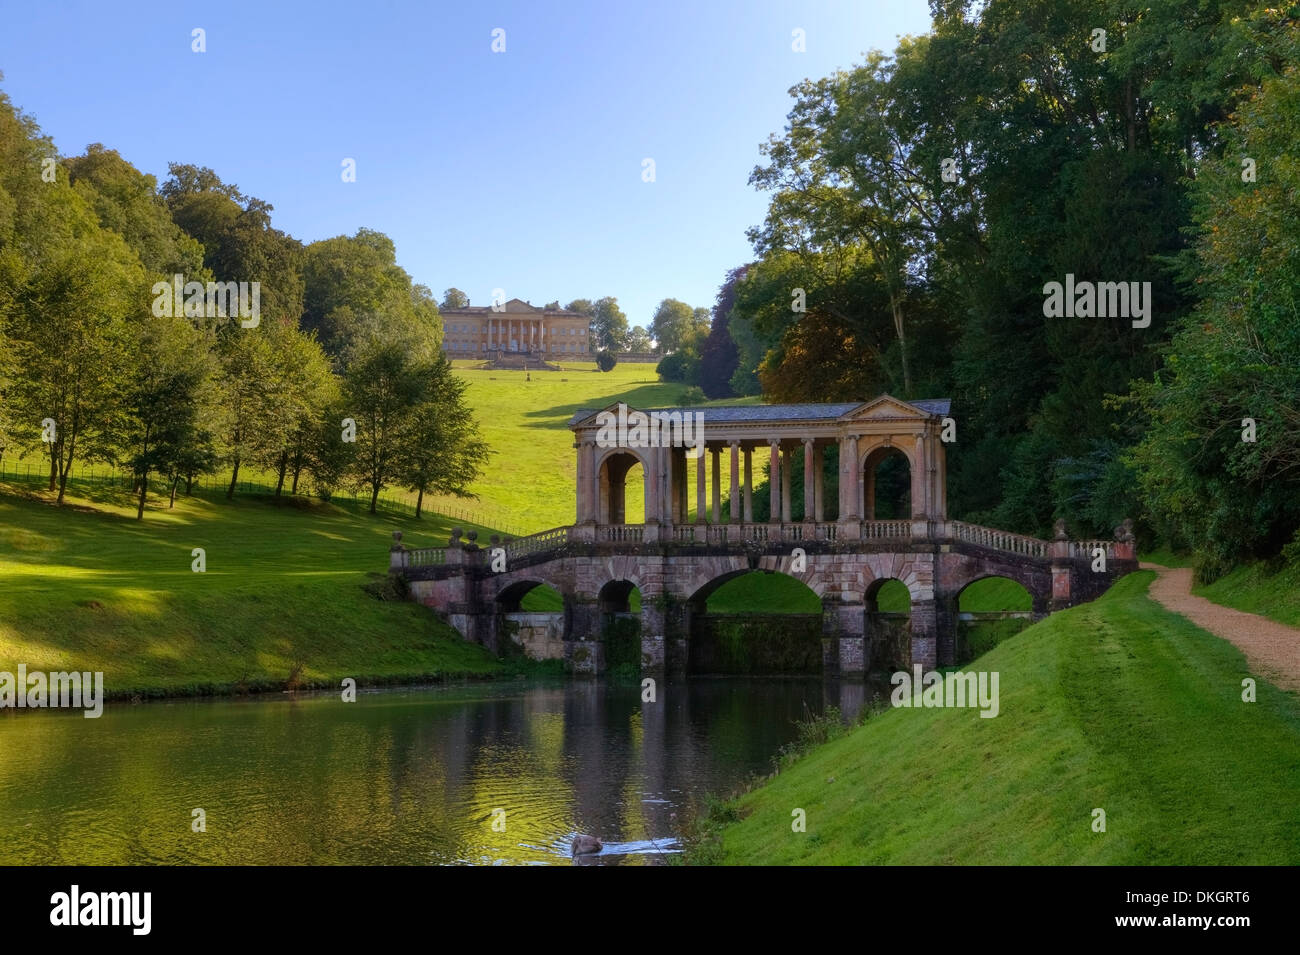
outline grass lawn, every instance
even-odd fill
[[[1300,699],[1259,681],[1257,703],[1243,703],[1241,680],[1250,673],[1239,650],[1158,606],[1145,593],[1153,574],[1141,571],[1122,580],[1100,600],[1060,613],[1010,638],[968,668],[1000,673],[1000,716],[982,719],[977,709],[890,709],[831,741],[729,806],[733,818],[693,852],[692,861],[761,864],[1300,864]],[[807,833],[791,832],[792,809],[807,811]],[[1095,808],[1106,811],[1106,832],[1092,831]]]
[[[214,494],[179,497],[174,511],[155,498],[141,523],[134,520],[134,503],[120,490],[77,487],[61,509],[28,486],[0,485],[0,671],[14,672],[20,662],[32,670],[103,670],[108,693],[199,692],[241,684],[254,688],[284,685],[296,667],[301,681],[337,686],[343,677],[374,681],[501,672],[502,664],[414,603],[380,601],[362,589],[386,569],[392,530],[402,529],[407,546],[445,544],[449,528],[431,515],[420,521],[384,513],[374,517],[326,505],[277,507],[263,497],[238,497],[231,503]],[[193,573],[191,550],[205,548],[206,573]]]
[[[609,373],[598,372],[594,363],[563,363],[563,372],[536,372],[479,370],[474,362],[454,362],[457,374],[468,383],[466,398],[489,445],[495,452],[475,488],[481,499],[472,502],[446,501],[450,507],[467,506],[482,513],[484,522],[520,527],[529,533],[572,523],[575,517],[576,452],[566,422],[579,408],[601,409],[621,401],[638,408],[679,405],[686,386],[658,382],[654,364],[630,363],[616,365]],[[641,471],[637,467],[627,478],[628,522],[643,521]],[[758,404],[757,397],[702,404]],[[723,485],[729,483],[728,458],[723,455]]]

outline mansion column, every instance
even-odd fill
[[[806,437],[803,441],[804,459],[804,515],[803,520],[806,522],[821,518],[816,515],[815,483],[814,468],[815,461],[814,440]]]

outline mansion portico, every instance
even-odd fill
[[[571,360],[590,360],[589,318],[580,313],[563,309],[539,308],[516,298],[503,304],[498,311],[488,306],[440,310],[444,328],[443,351],[448,358],[471,358],[488,360],[503,353],[529,355],[539,359],[564,358]]]

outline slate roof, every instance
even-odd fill
[[[833,421],[871,402],[852,402],[848,403],[818,403],[736,406],[697,406],[666,408],[628,408],[644,412],[702,412],[706,420],[716,423],[759,423],[798,420],[812,420]],[[929,414],[939,416],[946,415],[950,408],[950,399],[920,399],[905,403]],[[606,409],[579,409],[568,421],[569,427]]]

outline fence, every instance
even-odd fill
[[[426,504],[421,511],[513,537],[525,536],[526,532],[517,526],[499,522],[490,516],[476,513],[468,509]],[[68,479],[68,486],[119,488],[131,490],[137,487],[135,475],[111,469],[76,468]],[[0,460],[0,482],[48,484],[49,474],[48,463],[11,463]],[[381,492],[376,502],[377,509],[414,517],[415,501]],[[330,503],[351,509],[369,509],[370,493],[336,492],[329,497]],[[193,483],[194,490],[225,493],[229,489],[230,481],[211,475],[195,476]],[[240,480],[236,484],[236,493],[267,496],[275,494],[275,486],[261,481]],[[170,485],[152,478],[149,489],[156,498],[170,495]],[[287,481],[281,493],[286,498],[306,499],[310,495],[290,493]],[[177,494],[184,495],[185,483],[182,479]]]

